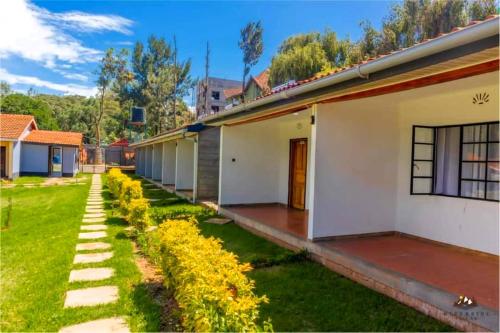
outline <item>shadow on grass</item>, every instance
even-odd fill
[[[162,305],[150,292],[151,286],[148,286],[148,283],[142,282],[134,286],[132,293],[132,299],[134,303],[136,308],[142,315],[142,317],[146,323],[146,324],[143,330],[147,332],[167,331],[161,326],[164,326],[162,318],[165,317],[163,313],[165,310]]]
[[[117,216],[112,216],[114,217],[109,217],[106,221],[106,222],[108,225],[121,226],[127,226],[127,223],[121,218]]]

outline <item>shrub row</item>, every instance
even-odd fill
[[[200,233],[195,220],[167,220],[160,225],[152,240],[152,245],[159,254],[156,259],[159,261],[164,272],[166,287],[174,292],[175,297],[181,310],[183,327],[186,331],[237,332],[260,331],[272,331],[271,323],[265,322],[262,328],[258,326],[259,304],[268,301],[266,297],[259,297],[254,294],[254,282],[243,273],[251,270],[250,264],[240,264],[234,254],[223,249],[220,240],[213,238],[205,238]]]
[[[134,180],[122,173],[120,169],[113,168],[109,171],[108,178],[108,187],[114,199],[118,200],[118,204],[121,212],[129,224],[133,225],[140,230],[143,230],[150,225],[149,208],[149,202],[143,197],[143,193],[140,181]]]

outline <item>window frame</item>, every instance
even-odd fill
[[[500,202],[500,199],[491,199],[487,198],[488,194],[488,183],[495,183],[499,184],[500,180],[488,180],[488,163],[500,163],[500,160],[489,160],[489,144],[499,144],[500,141],[490,140],[490,125],[498,124],[500,128],[500,121],[490,121],[486,122],[435,126],[423,125],[412,125],[411,157],[410,160],[411,164],[410,187],[410,195],[424,195],[439,196],[466,199],[495,202]],[[436,160],[437,151],[436,147],[437,135],[438,130],[444,128],[450,128],[452,127],[458,127],[460,131],[459,153],[458,168],[458,188],[457,195],[435,193],[436,173],[436,169],[437,165]],[[463,144],[486,144],[485,160],[479,161],[466,161],[463,157]],[[462,174],[462,163],[480,163],[485,165],[484,179],[463,178]],[[464,127],[475,126],[481,126],[486,125],[486,141],[478,141],[464,142],[463,137]],[[484,197],[480,198],[478,197],[462,196],[462,181],[469,181],[482,182],[484,185]],[[415,146],[421,144],[432,145],[432,160],[415,159]],[[432,143],[415,142],[415,134],[417,128],[421,128],[432,129],[433,136]],[[432,163],[431,168],[431,176],[414,176],[414,169],[415,163],[420,161]],[[414,179],[431,179],[431,189],[429,193],[414,193]]]

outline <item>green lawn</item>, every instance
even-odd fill
[[[213,215],[200,205],[193,205],[187,202],[155,205],[154,211],[172,215],[181,214],[193,214],[200,221],[199,226],[203,235],[216,237],[222,240],[225,248],[237,254],[241,261],[268,265],[261,265],[248,274],[256,283],[256,292],[260,295],[268,295],[270,302],[261,306],[261,320],[271,318],[275,331],[454,331],[452,328],[390,298],[369,289],[337,274],[319,264],[300,257],[291,257],[292,252],[253,234],[234,224],[216,225],[203,222],[208,216]],[[156,197],[159,191],[152,191]],[[156,222],[162,222],[157,217]],[[149,192],[145,191],[147,198]]]
[[[118,218],[109,218],[107,222],[109,226],[107,239],[112,245],[115,257],[102,264],[92,264],[88,267],[108,266],[114,268],[116,273],[114,277],[100,284],[116,284],[120,290],[120,300],[117,304],[94,307],[69,309],[63,309],[65,293],[68,289],[100,285],[95,282],[68,284],[69,271],[74,267],[72,263],[89,187],[88,183],[86,186],[55,186],[47,187],[2,189],[1,204],[3,218],[8,208],[8,198],[12,197],[13,204],[11,226],[1,232],[1,291],[0,298],[1,314],[0,331],[56,331],[64,326],[117,315],[127,316],[130,328],[134,331],[156,331],[159,327],[161,309],[155,304],[146,291],[146,287],[141,281],[141,276],[134,262],[131,242],[123,233],[124,223]]]

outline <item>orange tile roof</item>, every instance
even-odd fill
[[[270,91],[270,88],[268,83],[269,79],[270,70],[268,69],[263,70],[260,74],[253,78],[256,83],[263,92],[264,93],[266,93]]]
[[[37,126],[34,117],[30,115],[6,114],[2,113],[0,115],[0,138],[5,139],[19,139],[22,134],[27,127],[31,124],[32,128],[37,128]]]
[[[236,88],[233,88],[225,89],[223,92],[226,99],[242,93],[242,88],[240,87]]]
[[[47,144],[57,144],[64,145],[79,146],[82,144],[83,134],[74,132],[53,131],[41,130],[33,130],[23,141],[27,142]]]

